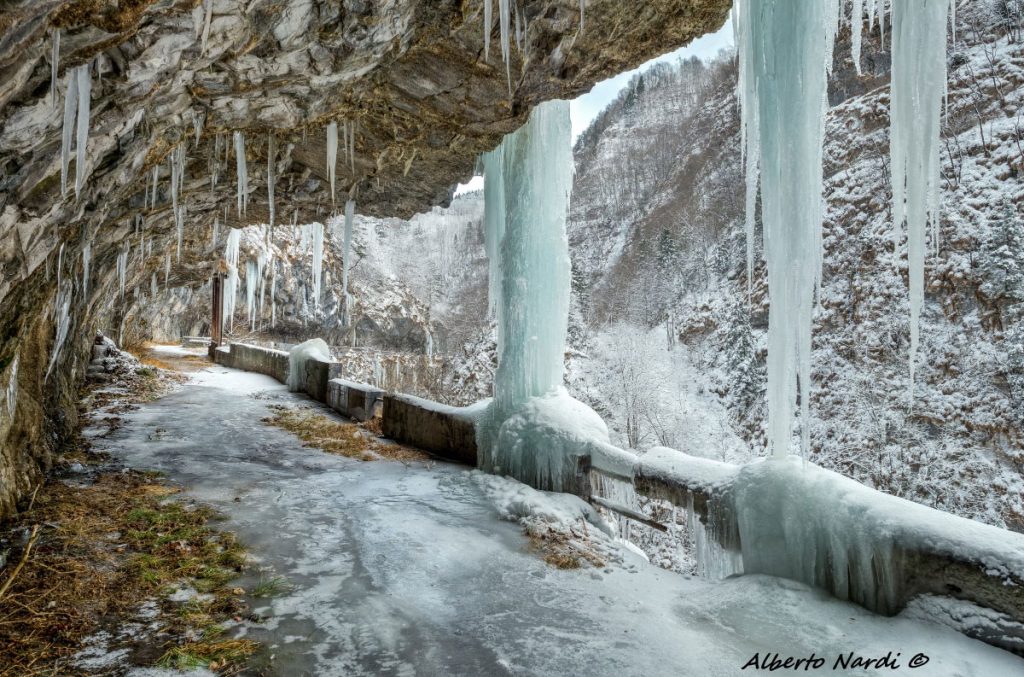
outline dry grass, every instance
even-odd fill
[[[217,533],[206,525],[214,515],[212,510],[173,499],[178,490],[164,485],[152,472],[102,473],[91,486],[74,487],[53,480],[40,489],[32,505],[4,530],[14,543],[20,543],[19,535],[33,526],[41,526],[38,541],[15,578],[6,570],[3,582],[11,585],[0,604],[0,675],[71,674],[68,659],[82,648],[82,641],[112,619],[129,619],[144,601],[166,595],[178,581],[186,580],[198,590],[214,594],[209,602],[193,604],[184,614],[174,603],[162,602],[164,629],[172,638],[241,612],[244,606],[237,596],[241,591],[227,585],[244,567],[244,552],[231,533]],[[236,664],[240,659],[230,652],[215,655],[219,665]],[[23,544],[11,558],[21,558]]]
[[[326,452],[365,461],[382,460],[391,460],[404,462],[427,461],[430,457],[425,452],[396,444],[382,442],[373,435],[368,426],[338,420],[308,409],[278,406],[271,406],[274,414],[262,421],[289,431],[298,436],[305,446],[321,449]]]
[[[541,528],[529,527],[525,529],[531,549],[538,553],[546,563],[559,569],[579,569],[585,564],[597,568],[605,567],[605,563],[592,544],[586,531],[578,535],[573,528],[569,533],[549,528]]]

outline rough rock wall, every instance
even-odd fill
[[[365,214],[405,217],[449,199],[454,183],[470,175],[476,155],[519,126],[533,105],[551,98],[575,96],[600,80],[720,27],[730,4],[727,0],[586,1],[586,31],[579,31],[579,0],[526,0],[520,4],[526,29],[523,50],[512,49],[508,82],[495,35],[488,59],[483,56],[483,3],[478,0],[308,0],[283,3],[279,0],[9,0],[0,6],[0,372],[6,375],[17,357],[17,406],[0,426],[0,516],[7,514],[47,462],[49,451],[74,418],[73,391],[94,329],[119,330],[125,311],[138,301],[130,290],[144,287],[176,240],[170,196],[168,158],[179,144],[186,148],[181,203],[186,210],[181,259],[175,258],[173,275],[185,285],[200,286],[216,263],[195,250],[216,214],[236,227],[269,220],[266,181],[270,137],[274,137],[278,211],[308,220],[330,209],[324,153],[325,126],[330,119],[355,125],[354,158],[347,166],[339,161],[339,200],[351,194]],[[61,136],[66,84],[73,68],[88,63],[92,71],[91,120],[86,159],[82,168],[82,195],[61,195]],[[244,131],[250,180],[247,214],[234,211],[235,184],[230,132]],[[119,292],[115,261],[127,242],[132,249],[124,299]],[[52,43],[60,30],[57,96],[50,93]],[[154,167],[161,167],[155,206],[143,198]],[[82,248],[91,243],[92,273],[85,290]],[[63,346],[56,340],[63,315],[53,307],[67,308]],[[221,175],[216,187],[208,180],[212,171]],[[54,370],[44,376],[55,351]]]

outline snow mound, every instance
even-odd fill
[[[305,390],[306,384],[306,362],[311,359],[315,359],[329,362],[333,360],[329,347],[323,339],[314,338],[297,345],[289,351],[289,371],[287,381],[288,389],[293,392],[300,392]]]

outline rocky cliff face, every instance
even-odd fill
[[[528,0],[519,4],[523,49],[513,48],[508,79],[496,43],[484,59],[482,3],[471,0],[344,1],[210,0],[13,0],[0,7],[0,373],[10,406],[0,425],[0,515],[6,514],[47,464],[49,450],[74,419],[73,394],[94,328],[119,327],[153,273],[163,269],[166,251],[177,249],[169,176],[172,153],[183,153],[180,204],[185,211],[180,260],[176,251],[172,275],[194,289],[204,282],[214,263],[202,246],[215,215],[234,227],[270,221],[266,171],[273,165],[278,213],[299,211],[301,223],[331,211],[324,147],[328,120],[354,131],[351,155],[338,163],[338,200],[351,195],[365,214],[407,216],[449,199],[453,183],[470,175],[475,157],[522,123],[532,106],[545,99],[574,96],[599,80],[683,44],[721,24],[729,4],[724,0],[652,0],[639,7],[614,0],[587,1],[587,29],[580,32],[578,0]],[[68,83],[79,66],[86,66],[91,85],[89,135],[82,167],[72,160],[69,174],[83,176],[81,193],[60,190],[62,125]],[[233,209],[236,186],[231,134],[243,131],[250,178],[245,216]],[[118,294],[117,258],[128,246],[132,260],[126,268],[126,298]],[[156,170],[156,200],[144,197]],[[85,250],[91,251],[89,277],[84,276]],[[51,66],[56,72],[56,87],[51,90]]]

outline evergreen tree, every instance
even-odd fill
[[[979,264],[982,281],[980,290],[988,299],[997,304],[1004,313],[1006,307],[1024,302],[1024,224],[1011,203],[1004,201],[999,219],[989,227],[988,232],[982,243]]]
[[[756,342],[750,322],[750,310],[743,301],[738,301],[729,309],[727,319],[726,360],[728,396],[730,406],[738,422],[745,422],[748,417],[748,412],[761,400],[766,384],[765,365],[758,359]]]

